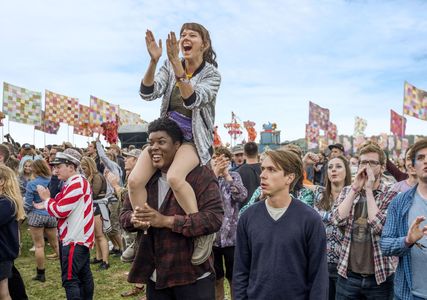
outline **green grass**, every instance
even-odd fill
[[[16,267],[20,272],[23,278],[28,296],[30,300],[53,300],[66,299],[65,295],[65,291],[61,284],[61,274],[59,260],[46,260],[46,282],[42,283],[31,279],[36,275],[36,269],[34,253],[29,251],[32,246],[32,240],[25,224],[21,230],[21,235],[23,244],[20,257],[15,262]],[[95,286],[94,299],[138,299],[142,296],[135,297],[121,298],[120,293],[131,289],[133,285],[127,282],[127,273],[131,265],[128,263],[122,263],[119,258],[110,256],[110,269],[102,271],[97,271],[98,265],[91,265]],[[45,248],[46,254],[50,254],[54,251],[48,246]]]
[[[27,226],[23,225],[21,229],[22,246],[21,255],[15,262],[16,267],[20,272],[23,278],[28,296],[30,300],[55,300],[66,299],[64,289],[61,284],[61,274],[59,260],[46,260],[46,282],[42,283],[31,279],[36,275],[36,269],[34,253],[29,251],[33,244]],[[135,297],[122,298],[119,294],[130,289],[134,286],[127,282],[127,273],[130,268],[131,264],[127,263],[122,263],[119,258],[110,256],[110,269],[102,271],[97,271],[98,266],[91,265],[92,272],[95,284],[94,299],[100,299],[104,300],[113,299],[128,299],[133,300],[139,299],[142,295]],[[225,284],[226,299],[230,299],[229,292],[230,289],[227,281]],[[51,247],[46,246],[45,251],[46,255],[54,252]]]

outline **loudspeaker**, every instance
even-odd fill
[[[121,143],[121,148],[126,148],[130,146],[130,145],[134,145],[135,147],[140,149],[143,145],[147,143],[148,135],[147,130],[147,126],[143,126],[146,124],[142,125],[131,125],[121,126],[118,131],[118,136]]]

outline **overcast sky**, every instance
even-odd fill
[[[337,124],[339,134],[352,134],[356,115],[368,120],[366,134],[371,135],[389,131],[390,108],[401,114],[403,99],[403,84],[405,80],[422,89],[427,90],[427,1],[344,1],[340,0],[320,1],[231,1],[227,0],[213,1],[180,0],[156,1],[107,0],[41,1],[0,0],[0,32],[2,41],[0,51],[0,80],[43,93],[45,89],[78,98],[82,104],[88,105],[90,94],[140,114],[144,120],[151,121],[159,116],[161,100],[146,103],[138,95],[139,84],[149,61],[144,38],[146,28],[151,29],[157,38],[165,39],[169,31],[179,32],[182,22],[200,22],[210,31],[222,78],[222,82],[216,105],[216,120],[223,141],[230,141],[223,124],[231,120],[231,110],[242,120],[256,121],[256,130],[260,131],[263,123],[276,122],[283,141],[303,137],[308,117],[308,102],[312,101],[319,105],[330,109],[330,120]],[[34,138],[32,126],[11,122],[3,128],[3,134],[9,132],[20,142],[32,142]],[[408,117],[407,134],[426,134],[427,122]],[[58,135],[46,135],[46,143],[58,143],[68,139],[73,142],[72,128],[67,136],[67,125],[63,125]],[[35,141],[38,146],[44,145],[43,133],[36,132]],[[86,145],[87,138],[75,136],[73,141],[80,146]],[[165,52],[160,60],[167,58]]]

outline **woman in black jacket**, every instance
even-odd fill
[[[19,236],[18,221],[24,219],[24,211],[22,197],[18,181],[16,176],[12,170],[6,166],[0,165],[0,299],[10,299],[8,284],[8,278],[12,277],[13,262],[18,257],[19,251]]]

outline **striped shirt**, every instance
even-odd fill
[[[65,183],[61,191],[57,194],[55,198],[50,198],[45,204],[48,213],[58,219],[58,227],[60,242],[61,240],[63,246],[70,244],[78,244],[83,245],[89,248],[92,248],[94,241],[94,222],[93,209],[92,192],[88,181],[79,174],[77,174],[70,177]]]
[[[381,235],[386,219],[386,215],[387,209],[391,201],[397,194],[390,186],[386,186],[381,182],[377,190],[374,191],[375,201],[379,210],[375,217],[372,220],[368,219],[368,224],[370,228],[374,254],[374,265],[376,281],[378,285],[386,281],[387,278],[395,272],[396,265],[396,260],[391,257],[387,257],[382,254],[380,247],[380,241]],[[358,202],[361,196],[367,197],[364,190],[356,194],[351,211],[346,218],[341,218],[338,211],[339,205],[343,202],[347,195],[351,190],[351,186],[346,186],[342,191],[334,205],[333,209],[332,222],[343,230],[344,234],[341,244],[342,245],[340,255],[338,266],[338,274],[347,279],[347,275],[350,253],[351,240],[354,221],[354,214],[355,206]]]

